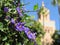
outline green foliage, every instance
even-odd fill
[[[42,45],[42,43],[40,39],[42,38],[38,37],[36,38],[37,42],[38,45]]]
[[[60,31],[56,30],[53,36],[53,39],[59,39],[60,33]]]
[[[34,45],[34,42],[29,41],[25,44],[28,45]]]
[[[60,0],[57,0],[58,4],[59,6],[60,4]]]
[[[0,22],[0,30],[4,29],[3,28],[3,23]]]
[[[0,45],[23,45],[21,44],[28,45],[33,45],[35,43],[29,40],[24,32],[21,32],[17,31],[13,28],[12,27],[14,26],[11,26],[10,22],[7,18],[6,20],[6,16],[9,16],[14,18],[15,20],[19,17],[17,12],[16,9],[16,7],[18,6],[14,5],[13,1],[14,3],[14,0],[0,0]],[[19,18],[21,18],[21,22],[25,22],[27,23],[23,26],[29,27],[31,30],[32,31],[38,33],[36,34],[38,42],[37,43],[41,41],[38,39],[41,39],[37,37],[44,34],[42,26],[39,22],[32,19],[31,17],[24,13],[21,7],[22,7],[22,4],[20,4],[20,7],[22,11],[22,14],[25,16],[21,17]],[[9,10],[6,14],[3,9],[4,7],[8,7],[9,9]],[[38,5],[37,3],[34,7],[34,10],[37,10],[38,9]],[[20,1],[16,0],[17,3]],[[40,44],[39,43],[39,45],[40,45]]]
[[[34,5],[34,10],[37,10],[38,8],[38,4]]]
[[[44,10],[45,10],[43,6],[41,6],[39,11],[38,14],[38,15],[40,19],[40,14],[43,14],[44,16],[45,12]]]
[[[60,0],[53,0],[52,3],[54,6],[58,5],[58,11],[60,15]]]
[[[44,14],[45,12],[44,11],[44,7],[41,7],[39,13],[40,13]]]
[[[55,7],[56,3],[58,5],[60,5],[60,0],[52,0],[52,3]]]
[[[55,40],[54,41],[53,45],[60,45],[60,31],[56,30],[53,36],[51,37]]]
[[[55,7],[56,4],[56,0],[53,0],[52,3]]]

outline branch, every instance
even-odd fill
[[[35,10],[37,11],[23,11],[26,12],[38,12],[40,10]]]

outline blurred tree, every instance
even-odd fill
[[[53,45],[60,45],[60,31],[56,30],[55,33],[52,38],[54,39],[54,41]]]
[[[52,0],[52,4],[55,6],[58,5],[58,10],[60,15],[60,0]]]
[[[60,33],[59,35],[60,31],[60,30],[58,31],[57,29],[55,33],[53,36],[54,40],[55,40],[54,45],[60,45]],[[59,17],[59,24],[60,22],[60,0],[53,0],[52,3],[54,6],[58,5]],[[59,30],[60,28],[60,23],[59,25]]]
[[[43,35],[44,34],[42,26],[38,21],[33,20],[30,16],[26,14],[24,9],[22,7],[25,5],[21,3],[21,0],[0,0],[0,45],[36,45],[36,43],[39,45],[42,43],[39,44],[39,43],[41,40],[40,39],[41,35]],[[34,9],[36,10],[38,8],[37,5],[33,7],[36,7]],[[38,39],[38,43],[37,41]]]

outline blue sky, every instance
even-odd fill
[[[51,20],[55,20],[56,25],[55,23],[56,27],[56,29],[59,29],[59,18],[58,7],[57,6],[53,6],[51,3],[52,0],[23,0],[21,1],[26,4],[26,3],[30,2],[31,3],[27,5],[24,7],[28,10],[33,10],[33,6],[38,3],[40,9],[42,2],[43,1],[44,1],[45,5],[45,7],[49,9],[50,11],[50,18]],[[38,17],[37,12],[30,12],[28,13],[31,17],[32,16],[36,17],[33,19],[38,20]]]

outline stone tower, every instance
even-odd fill
[[[51,45],[51,44],[53,40],[52,38],[51,38],[55,31],[55,21],[51,20],[50,19],[50,12],[45,6],[43,1],[42,4],[42,5],[38,14],[39,16],[39,21],[43,26],[45,32],[44,39],[43,37],[42,41],[44,44],[42,45]]]

